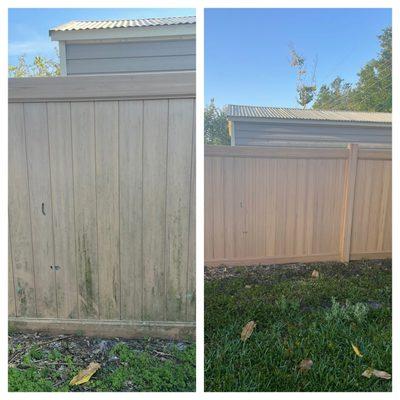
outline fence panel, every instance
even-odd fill
[[[86,84],[80,77],[20,79],[11,79],[9,88],[10,152],[10,264],[9,289],[10,321],[16,328],[129,336],[152,335],[174,337],[194,334],[194,283],[188,281],[195,277],[194,250],[194,132],[195,76],[193,72],[153,74],[153,80],[159,84],[158,93],[147,74],[120,76],[92,77]]]
[[[206,146],[205,153],[205,262],[209,265],[227,264],[242,265],[304,261],[344,260],[363,257],[387,257],[391,250],[391,156],[389,151],[359,150],[356,145],[350,145],[348,149],[340,148],[272,148]],[[374,233],[364,233],[368,229],[373,229]],[[357,158],[351,162],[354,153]]]

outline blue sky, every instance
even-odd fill
[[[51,42],[48,33],[49,29],[56,26],[67,22],[71,20],[126,19],[172,16],[182,16],[195,15],[195,9],[151,8],[134,9],[136,8],[124,9],[120,8],[114,9],[98,9],[94,8],[90,9],[75,9],[71,8],[63,9],[9,9],[9,36],[8,40],[9,44],[8,55],[10,64],[16,64],[19,55],[26,54],[28,61],[32,60],[32,57],[39,54],[48,57],[56,58],[54,49],[57,45],[57,42]]]
[[[329,83],[338,75],[350,82],[357,81],[357,73],[365,63],[376,56],[379,49],[377,36],[383,29],[391,24],[391,9],[205,9],[205,100],[207,104],[212,97],[219,106],[227,104],[241,104],[292,107],[298,107],[295,100],[296,80],[295,70],[289,66],[289,43],[293,44],[298,52],[311,62],[318,55],[317,75],[317,84]]]

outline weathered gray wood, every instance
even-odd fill
[[[95,103],[95,127],[96,149],[96,190],[97,212],[98,258],[99,284],[99,310],[101,319],[120,319],[120,276],[119,253],[119,187],[118,164],[118,102],[106,102],[100,101]]]
[[[143,320],[164,320],[166,311],[165,286],[165,245],[166,221],[165,208],[167,150],[168,124],[168,100],[163,100],[144,101],[143,159],[143,267],[144,271],[143,294]]]
[[[57,302],[55,282],[54,256],[53,223],[50,175],[49,146],[47,115],[47,105],[40,103],[28,103],[24,105],[26,141],[30,198],[30,205],[32,228],[32,235],[37,311],[38,317],[57,317]]]
[[[9,104],[9,138],[8,142],[9,176],[8,184],[9,192],[8,204],[9,218],[10,251],[12,259],[15,290],[16,312],[16,316],[36,316],[35,282],[32,249],[31,224],[29,197],[29,186],[27,168],[23,104]]]
[[[79,317],[85,319],[99,317],[99,300],[97,242],[97,217],[96,194],[96,168],[94,122],[94,102],[80,102],[71,104],[71,123],[73,158],[75,229],[76,257],[78,288]]]
[[[143,135],[143,101],[120,101],[119,106],[119,168],[120,190],[120,256],[121,278],[121,319],[127,319],[142,320],[142,300],[143,280],[142,257],[142,227],[143,223],[142,214],[142,157]]]
[[[55,264],[59,267],[56,271],[56,282],[58,313],[59,318],[78,318],[77,280],[76,265],[74,208],[74,190],[73,179],[71,126],[70,103],[63,103],[48,103],[47,107],[48,113],[48,120],[52,197]]]
[[[194,97],[196,84],[195,71],[183,71],[181,72],[163,72],[109,75],[75,76],[57,77],[13,78],[9,78],[9,102],[26,102],[30,100],[39,101],[60,100],[58,101],[79,100],[112,99],[148,99]]]
[[[193,112],[192,129],[191,172],[190,195],[190,209],[189,224],[188,263],[187,286],[187,313],[186,320],[191,321],[196,321],[196,113],[195,100],[193,100]]]
[[[192,142],[193,118],[193,100],[189,99],[169,100],[168,133],[168,148],[166,218],[166,261],[167,313],[166,320],[184,320],[186,316],[186,306],[188,294],[187,281],[188,271],[190,200],[191,172]]]
[[[194,55],[196,51],[195,38],[188,40],[158,40],[136,41],[105,43],[66,43],[66,57],[68,60],[77,59],[94,59],[117,58],[164,56]]]
[[[11,244],[10,235],[8,235],[8,316],[16,316],[16,311],[15,290],[13,274],[12,256],[11,251]]]

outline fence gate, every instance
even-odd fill
[[[43,330],[132,337],[146,335],[177,337],[194,334],[195,308],[195,206],[195,73],[161,73],[74,77],[9,79],[9,320],[16,329]]]

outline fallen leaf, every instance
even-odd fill
[[[311,275],[312,278],[319,278],[319,272],[317,270],[313,270],[313,271]]]
[[[251,287],[251,285],[245,285],[246,290],[247,289],[250,289]]]
[[[251,321],[247,323],[242,330],[241,335],[241,339],[242,341],[246,341],[251,335],[256,325],[257,324],[253,321]]]
[[[311,369],[312,365],[313,365],[313,361],[310,359],[305,359],[301,361],[299,365],[299,370],[302,372],[306,372]]]
[[[82,370],[70,381],[70,385],[79,385],[88,382],[93,375],[101,366],[100,364],[95,362],[91,362],[87,368],[83,370]]]
[[[355,346],[352,342],[351,345],[355,354],[359,357],[363,357],[363,356],[357,346]]]
[[[363,376],[367,378],[371,378],[373,376],[383,379],[390,380],[392,375],[384,371],[375,370],[375,369],[368,368],[368,369],[363,372],[362,375]]]

